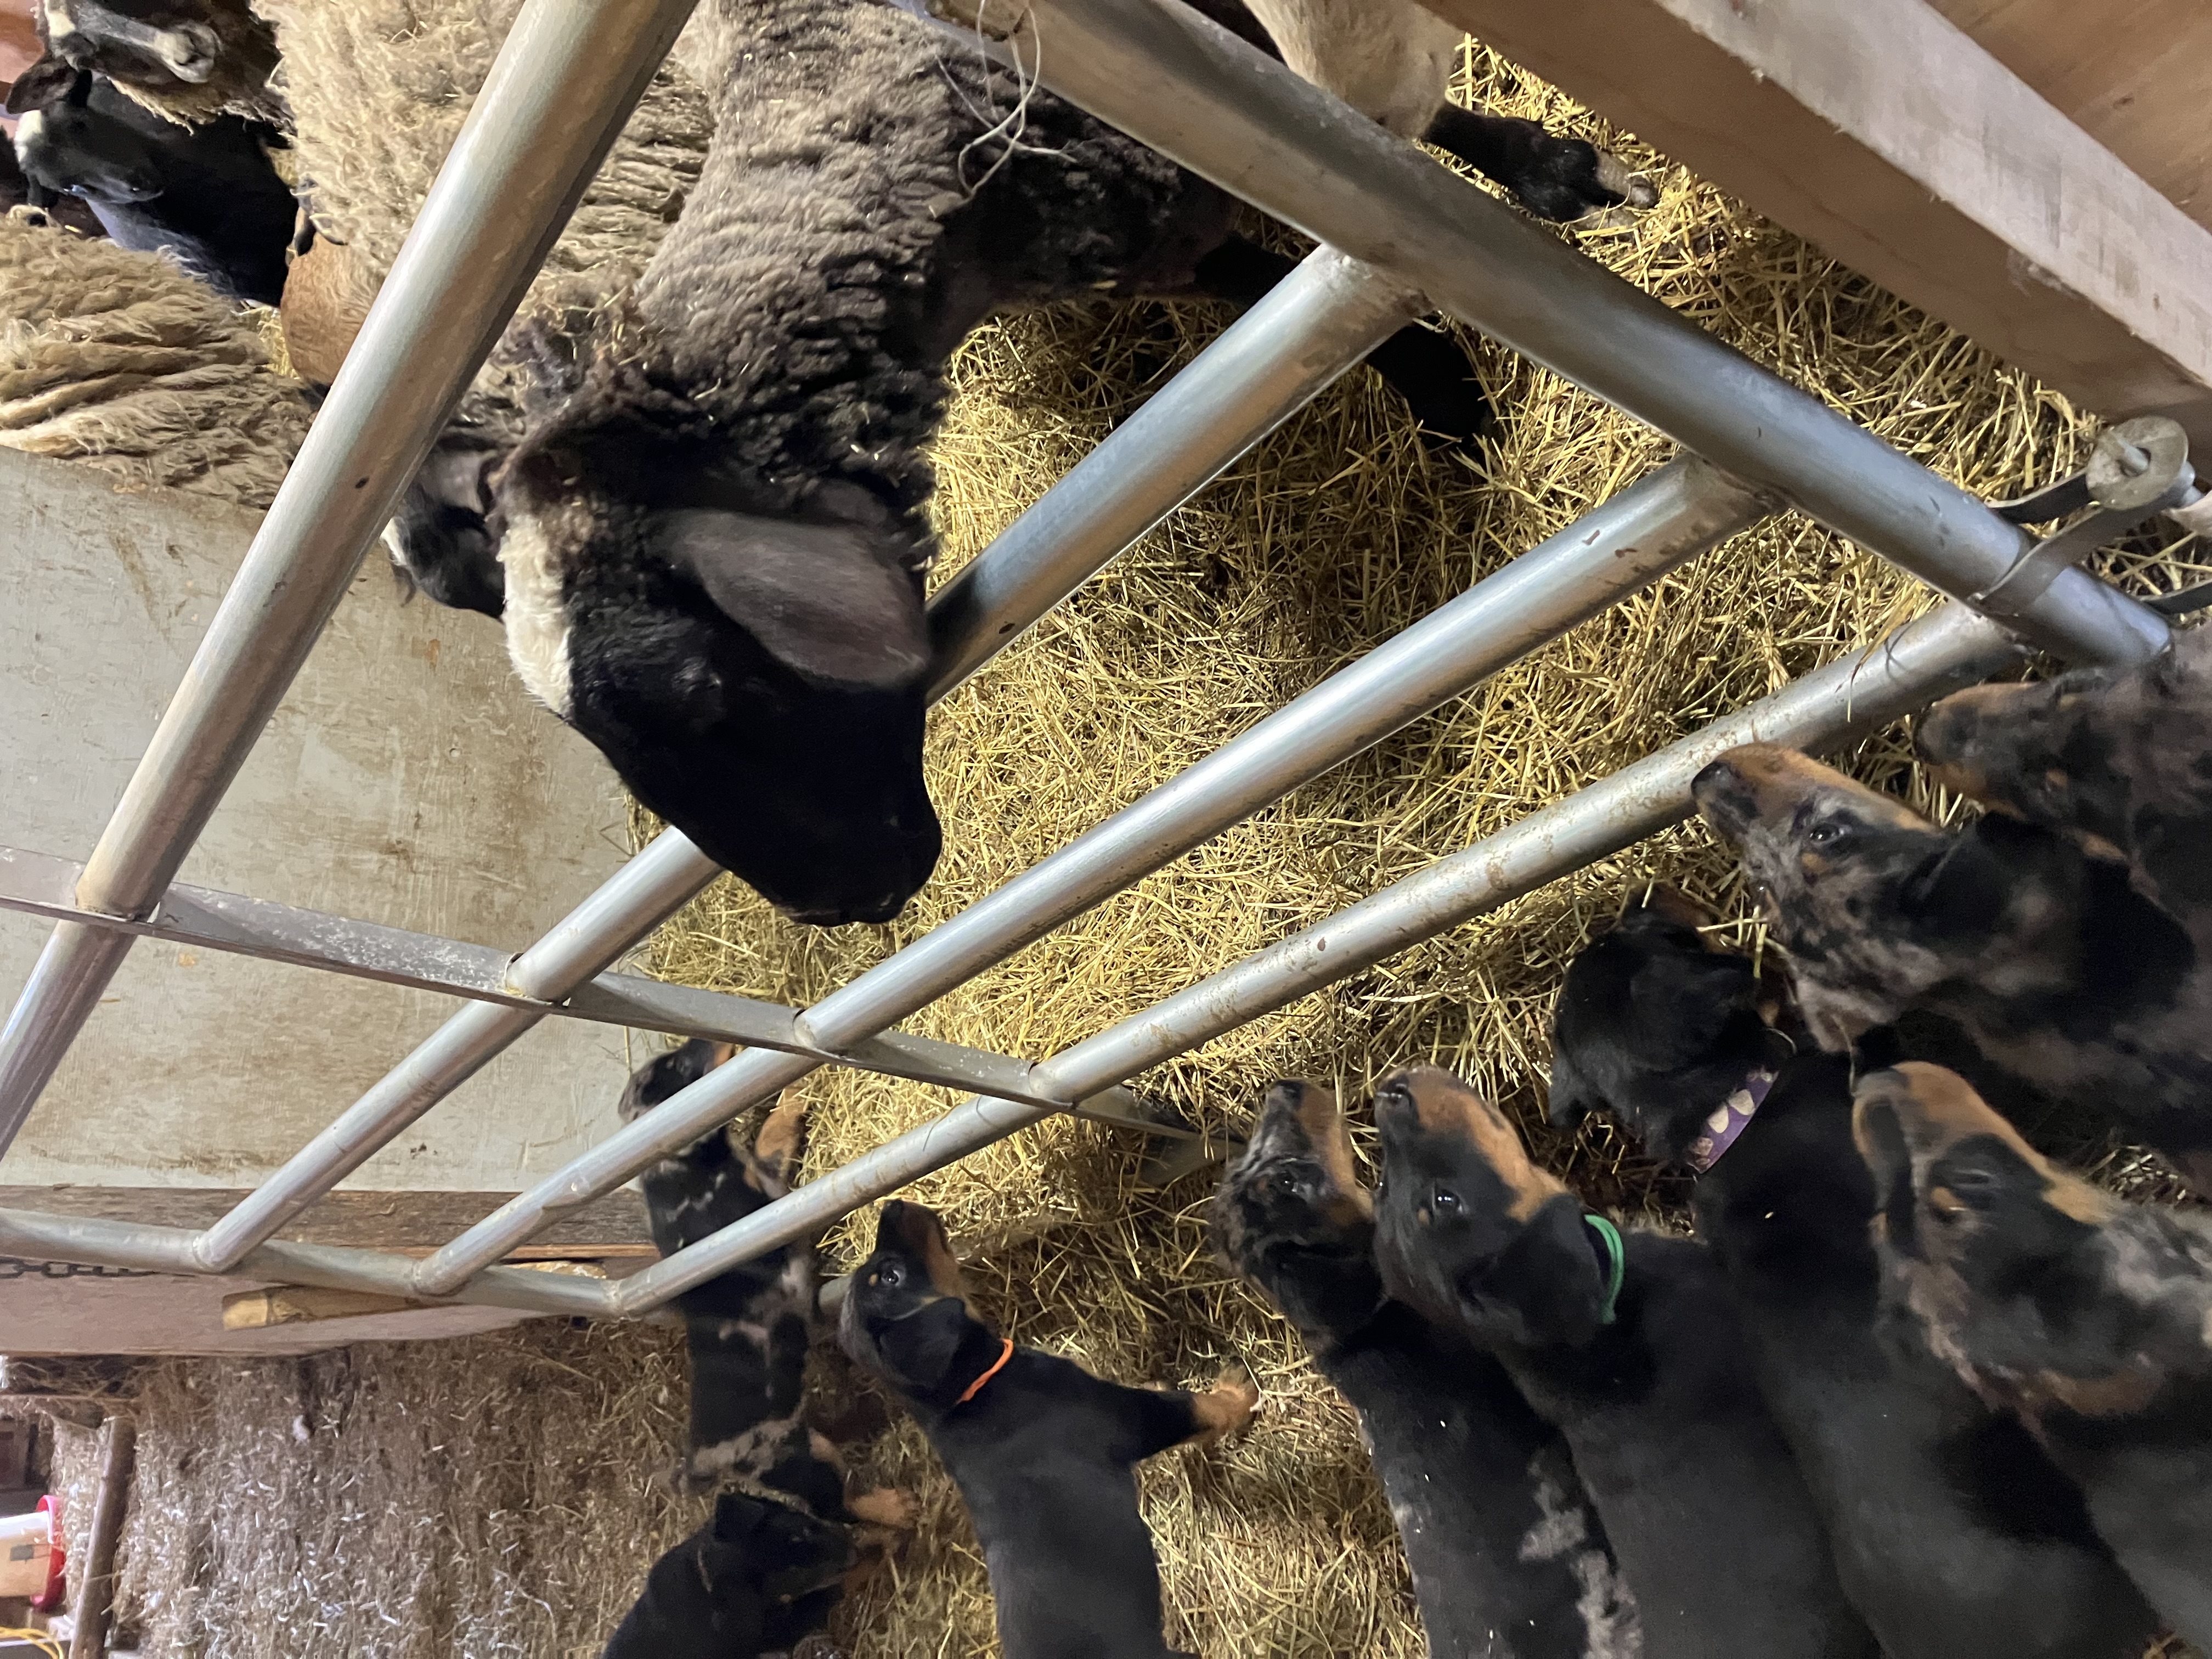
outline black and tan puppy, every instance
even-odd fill
[[[1698,1171],[1696,1218],[1732,1290],[1761,1391],[1826,1523],[1841,1583],[1892,1659],[2025,1659],[2028,1656],[2140,1655],[2156,1620],[2095,1536],[2079,1497],[2013,1416],[1991,1410],[1923,1348],[1883,1340],[1879,1305],[1881,1272],[1868,1231],[1875,1189],[1852,1142],[1849,1060],[1820,1052],[1764,988],[1750,958],[1709,947],[1698,929],[1706,919],[1685,898],[1662,888],[1587,947],[1569,967],[1555,1013],[1552,1121],[1567,1127],[1591,1110],[1610,1110],[1656,1155]]]
[[[1164,1644],[1160,1581],[1151,1535],[1138,1508],[1133,1464],[1175,1445],[1211,1441],[1243,1425],[1257,1403],[1256,1389],[1237,1368],[1206,1392],[1130,1388],[1104,1381],[1068,1360],[1017,1346],[975,1316],[938,1217],[920,1206],[893,1200],[882,1211],[874,1253],[855,1271],[841,1313],[841,1341],[855,1363],[882,1377],[903,1398],[960,1489],[987,1559],[1006,1659],[1177,1659]]]
[[[2197,1215],[2125,1204],[2051,1165],[1953,1073],[1911,1063],[1869,1076],[1857,1089],[1856,1137],[1883,1198],[1875,1234],[1895,1291],[1922,1323],[1932,1349],[1987,1398],[2019,1413],[2082,1489],[2096,1526],[2143,1593],[2179,1633],[2201,1650],[2212,1650],[2212,1229]]]
[[[1433,1659],[1505,1659],[1541,1655],[1612,1659],[1641,1651],[1635,1610],[1559,1432],[1534,1414],[1495,1358],[1385,1295],[1375,1260],[1372,1200],[1357,1178],[1337,1095],[1325,1085],[1281,1081],[1270,1089],[1246,1149],[1226,1170],[1212,1208],[1213,1243],[1230,1265],[1260,1286],[1297,1329],[1320,1370],[1352,1402],[1402,1537]]]
[[[790,1492],[823,1515],[836,1514],[842,1494],[835,1470],[815,1454],[799,1411],[806,1362],[815,1334],[815,1260],[811,1247],[794,1243],[739,1266],[685,1293],[675,1304],[687,1325],[692,1369],[691,1425],[684,1475],[690,1488],[704,1492],[726,1485]],[[750,1148],[739,1146],[723,1128],[649,1168],[641,1179],[654,1243],[665,1256],[751,1213],[786,1191],[786,1174],[804,1136],[804,1106],[792,1102],[773,1110]],[[731,1046],[695,1038],[641,1068],[632,1078],[620,1109],[626,1121],[657,1106],[728,1058]]]
[[[911,1499],[890,1490],[848,1496],[834,1449],[808,1427],[800,1412],[805,1372],[815,1331],[813,1252],[795,1245],[733,1268],[686,1293],[677,1303],[686,1325],[690,1373],[690,1427],[681,1480],[689,1491],[718,1494],[714,1517],[654,1565],[642,1597],[610,1644],[608,1659],[726,1659],[785,1651],[801,1636],[822,1628],[848,1580],[874,1564],[895,1530],[910,1523]],[[744,1217],[781,1194],[804,1131],[803,1107],[787,1103],[774,1109],[749,1147],[722,1128],[647,1170],[641,1180],[654,1243],[667,1255]],[[620,1105],[626,1120],[659,1106],[729,1057],[730,1047],[696,1038],[638,1068]]]
[[[1870,1656],[1876,1644],[1839,1589],[1823,1528],[1789,1450],[1763,1405],[1726,1283],[1705,1248],[1689,1240],[1619,1232],[1530,1162],[1516,1130],[1486,1099],[1447,1072],[1422,1066],[1386,1078],[1376,1098],[1384,1149],[1384,1182],[1377,1194],[1377,1252],[1390,1292],[1496,1353],[1535,1411],[1562,1431],[1638,1603],[1650,1659],[1710,1659],[1713,1655]]]
[[[2212,941],[2212,631],[2199,629],[2179,635],[2172,649],[2144,665],[2077,669],[2044,683],[1972,687],[1939,703],[1916,725],[1915,743],[1940,780],[1961,794],[2128,860],[2142,890],[2191,929],[2201,947]]]
[[[747,1659],[787,1651],[803,1638],[823,1628],[842,1594],[851,1552],[845,1528],[786,1506],[729,1492],[719,1498],[710,1521],[663,1555],[649,1571],[644,1592],[611,1638],[602,1659]]]
[[[1821,1046],[1842,1051],[1865,1031],[1917,1008],[1952,1019],[1991,1062],[2064,1100],[2106,1113],[2169,1157],[2202,1192],[2212,1189],[2212,978],[2185,929],[2132,884],[2127,866],[2038,827],[1990,814],[1954,836],[1806,756],[1767,744],[1731,750],[1699,774],[1692,787],[1702,814],[1735,848],[1789,960],[1800,1007]]]

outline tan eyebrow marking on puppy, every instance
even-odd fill
[[[1466,1139],[1516,1195],[1508,1212],[1516,1220],[1527,1220],[1547,1200],[1567,1192],[1565,1184],[1531,1162],[1517,1130],[1491,1102],[1456,1077],[1439,1067],[1425,1066],[1403,1069],[1384,1082],[1402,1085],[1413,1097],[1417,1118],[1425,1131]]]

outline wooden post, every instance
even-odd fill
[[[1424,0],[1431,9],[1846,264],[2107,418],[2164,413],[2189,428],[2196,452],[2212,454],[2212,234],[1923,0]],[[2085,5],[2079,16],[2103,28],[2105,12]],[[2189,106],[2175,118],[2201,127],[2200,110]]]
[[[136,1425],[130,1416],[111,1415],[106,1420],[100,1480],[75,1607],[70,1659],[104,1659],[114,1602],[116,1557],[135,1468]]]

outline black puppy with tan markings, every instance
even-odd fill
[[[690,1360],[690,1420],[681,1481],[689,1491],[718,1494],[712,1518],[654,1564],[641,1596],[609,1643],[605,1659],[732,1659],[782,1651],[824,1624],[851,1580],[876,1565],[895,1531],[911,1525],[911,1498],[887,1489],[847,1496],[835,1449],[807,1426],[800,1412],[805,1372],[815,1331],[813,1251],[796,1244],[731,1269],[678,1297]],[[782,1194],[804,1134],[804,1107],[793,1102],[775,1108],[749,1146],[720,1128],[650,1168],[641,1179],[654,1243],[666,1255],[752,1212]],[[659,1106],[730,1057],[731,1047],[696,1038],[638,1068],[619,1108],[626,1121]]]
[[[1212,1212],[1214,1248],[1233,1267],[1259,1285],[1298,1330],[1321,1372],[1353,1404],[1404,1543],[1433,1659],[1625,1659],[1641,1651],[1635,1610],[1559,1431],[1535,1417],[1495,1358],[1385,1294],[1375,1260],[1373,1203],[1356,1173],[1338,1096],[1327,1085],[1285,1080],[1270,1088],[1246,1148],[1226,1169]]]
[[[1800,1007],[1821,1046],[1842,1052],[1868,1030],[1921,1009],[1954,1020],[1990,1061],[2057,1097],[2109,1115],[2168,1156],[2199,1190],[2212,1194],[2212,976],[2182,926],[2133,884],[2127,866],[2033,825],[1992,813],[1954,835],[1802,753],[1751,744],[1723,754],[1695,779],[1692,789],[1704,817],[1734,845],[1789,960]]]
[[[793,1492],[819,1513],[834,1514],[842,1498],[836,1471],[816,1455],[800,1412],[805,1370],[815,1334],[816,1263],[811,1246],[793,1243],[740,1265],[679,1296],[675,1305],[685,1321],[692,1365],[691,1423],[684,1474],[687,1486],[702,1492],[730,1484]],[[804,1135],[805,1105],[793,1101],[775,1108],[750,1147],[738,1145],[724,1127],[648,1168],[641,1179],[654,1243],[665,1256],[700,1241],[781,1196]],[[625,1121],[659,1105],[730,1057],[732,1046],[695,1038],[638,1070],[620,1107]]]
[[[1895,1292],[1922,1323],[1933,1352],[1991,1401],[2017,1412],[2081,1487],[2097,1527],[2144,1594],[2181,1636],[2202,1650],[2212,1650],[2212,1227],[2198,1214],[2126,1204],[2051,1165],[1952,1072],[1911,1063],[1865,1078],[1856,1091],[1856,1135],[1883,1199],[1874,1232]]]
[[[1378,1255],[1391,1292],[1496,1353],[1535,1411],[1562,1431],[1639,1607],[1649,1659],[1708,1659],[1719,1654],[1830,1659],[1876,1653],[1875,1640],[1838,1588],[1826,1537],[1802,1480],[1761,1399],[1727,1285],[1707,1249],[1691,1240],[1620,1232],[1529,1161],[1517,1132],[1493,1106],[1457,1078],[1431,1066],[1386,1078],[1376,1098],[1386,1169],[1377,1199]]]
[[[1990,1409],[1921,1346],[1884,1340],[1880,1269],[1868,1231],[1875,1189],[1852,1142],[1850,1060],[1819,1050],[1746,956],[1710,945],[1699,929],[1711,920],[1685,896],[1662,887],[1628,910],[1570,964],[1555,1013],[1551,1120],[1564,1128],[1592,1110],[1611,1110],[1655,1154],[1697,1172],[1695,1217],[1733,1291],[1760,1388],[1826,1526],[1842,1585],[1893,1659],[2119,1659],[2141,1653],[2156,1621],[2094,1533],[2081,1498],[2013,1416]]]
[[[1165,1647],[1158,1559],[1137,1500],[1133,1464],[1176,1445],[1210,1442],[1243,1425],[1257,1403],[1256,1389],[1237,1367],[1204,1393],[1125,1387],[1099,1378],[1071,1361],[1015,1345],[976,1316],[939,1218],[922,1206],[893,1200],[881,1212],[874,1253],[854,1273],[841,1314],[840,1340],[855,1363],[884,1379],[906,1402],[959,1488],[986,1556],[1006,1659],[1187,1659]]]
[[[2190,927],[2201,949],[2212,944],[2212,629],[2179,635],[2171,649],[2143,665],[2076,669],[2047,682],[1974,687],[1939,702],[1915,726],[1915,744],[1943,784],[1975,800],[2127,860],[2142,890]]]

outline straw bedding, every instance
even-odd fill
[[[1479,465],[1425,452],[1389,394],[1364,371],[1321,400],[937,711],[931,761],[949,849],[934,880],[898,926],[822,935],[785,927],[729,882],[684,912],[649,947],[650,972],[788,1003],[813,1000],[994,888],[1659,464],[1667,443],[1554,378],[1486,347],[1480,360],[1505,422]],[[677,1351],[659,1331],[575,1332],[550,1323],[497,1339],[249,1365],[174,1362],[155,1370],[143,1404],[149,1463],[126,1561],[126,1607],[161,1653],[592,1653],[657,1547],[695,1522],[654,1484],[678,1432]],[[1044,1056],[1818,665],[1928,606],[1926,591],[1800,520],[1764,526],[1080,919],[917,1018],[910,1029],[1020,1054]],[[968,1249],[981,1300],[1018,1336],[1127,1380],[1199,1381],[1231,1357],[1252,1366],[1266,1400],[1255,1428],[1226,1449],[1160,1458],[1143,1477],[1178,1644],[1210,1656],[1409,1656],[1423,1650],[1391,1525],[1345,1407],[1271,1312],[1208,1256],[1206,1176],[1147,1194],[1125,1135],[1060,1121],[919,1184]],[[1480,51],[1469,54],[1471,91],[1486,103],[1584,133],[1647,163],[1663,195],[1646,215],[1573,233],[1593,255],[1971,489],[2002,496],[2073,462],[2089,428],[2061,400]],[[1207,1126],[1234,1128],[1274,1075],[1330,1077],[1356,1096],[1383,1069],[1427,1057],[1467,1072],[1516,1111],[1547,1159],[1593,1200],[1671,1225],[1683,1196],[1602,1124],[1567,1142],[1540,1127],[1547,1014],[1561,967],[1591,922],[1655,875],[1744,915],[1726,859],[1700,830],[1685,829],[1355,977],[1139,1080]],[[982,331],[962,354],[938,501],[950,570],[978,549],[1219,327],[1208,310],[1158,306],[1027,316]],[[920,1491],[927,1519],[896,1568],[845,1609],[839,1648],[871,1659],[991,1652],[988,1583],[953,1492],[903,1422],[860,1455],[870,1473]],[[823,1169],[957,1103],[936,1091],[829,1072],[799,1085],[814,1107],[811,1167]],[[2171,1186],[2144,1158],[2075,1139],[2115,1183],[2162,1196]],[[2146,588],[2190,580],[2191,549],[2146,546],[2119,562]],[[1893,733],[1852,757],[1862,775],[1893,779],[1908,769]],[[832,1236],[833,1258],[863,1248],[866,1222]]]

